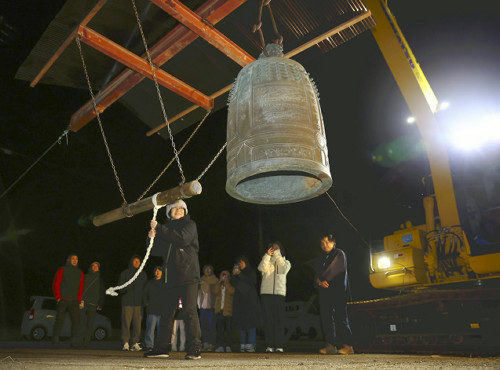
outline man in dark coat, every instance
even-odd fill
[[[315,285],[319,291],[320,315],[321,323],[326,343],[326,347],[319,350],[320,354],[353,354],[352,341],[352,335],[347,314],[348,281],[347,272],[347,263],[345,254],[341,249],[337,249],[335,240],[332,234],[321,238],[321,248],[325,254],[318,257],[315,263]]]
[[[165,285],[165,293],[163,297],[160,325],[160,336],[153,350],[146,353],[144,357],[169,357],[169,348],[173,326],[173,320],[180,297],[182,301],[188,348],[185,359],[201,359],[201,335],[200,324],[197,309],[197,302],[198,286],[200,282],[200,271],[198,255],[199,248],[197,228],[196,223],[189,218],[187,206],[184,201],[178,200],[168,205],[166,211],[170,222],[165,225],[158,224],[155,220],[151,220],[151,229],[148,235],[150,239],[155,237],[151,255],[163,257],[163,281]]]
[[[52,342],[57,345],[59,338],[66,312],[68,312],[70,316],[72,324],[71,331],[71,345],[76,347],[79,327],[79,307],[82,297],[84,282],[84,274],[78,267],[78,256],[75,254],[70,254],[65,265],[58,270],[54,279],[53,286],[54,296],[57,302],[56,317],[53,332]]]
[[[81,307],[83,306],[80,312],[80,318],[82,330],[83,345],[87,348],[93,335],[94,323],[97,311],[102,309],[105,295],[105,286],[100,274],[100,263],[96,261],[93,261],[88,271],[84,278],[84,284]]]
[[[148,281],[145,287],[143,300],[146,313],[146,316],[145,350],[148,351],[152,350],[155,340],[155,328],[157,332],[156,336],[158,339],[161,314],[161,302],[164,291],[165,285],[162,278],[163,270],[161,266],[156,266],[153,272],[154,278]]]
[[[122,310],[122,337],[123,345],[122,350],[140,351],[142,349],[139,344],[141,332],[141,327],[143,312],[143,296],[145,283],[147,282],[147,275],[142,271],[133,282],[125,288],[125,293],[121,296]],[[139,256],[135,255],[130,259],[129,267],[120,274],[119,281],[119,285],[124,284],[132,278],[140,267],[141,263]],[[130,330],[132,325],[132,334]]]
[[[235,289],[233,304],[232,328],[240,332],[240,352],[256,352],[256,329],[260,326],[262,321],[261,316],[261,306],[259,296],[256,288],[257,276],[255,271],[246,256],[239,256],[236,260],[237,265],[233,266],[233,273],[231,279],[231,283]]]

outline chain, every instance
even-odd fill
[[[153,78],[158,96],[161,108],[166,125],[167,123],[167,128],[175,157],[180,173],[182,180],[181,184],[185,183],[185,179],[183,171],[173,137],[169,124],[168,119],[164,105],[156,75],[155,70],[156,67],[153,64],[150,53],[142,27],[140,19],[135,2],[135,0],[131,0],[136,18],[138,26],[142,39],[153,76]]]
[[[97,107],[95,96],[94,96],[89,76],[86,64],[84,58],[81,46],[80,39],[80,35],[75,38],[78,47],[88,86],[92,101],[93,106],[104,142],[108,155],[114,174],[121,196],[123,200],[123,204],[126,205],[127,203],[117,172],[109,147],[100,117],[100,112]]]
[[[267,4],[268,10],[270,15],[271,21],[275,35],[278,38],[272,41],[282,47],[283,47],[283,36],[279,33],[275,19],[271,8],[270,3],[271,0],[269,0]]]
[[[225,148],[227,146],[227,142],[224,143],[224,144],[216,155],[205,169],[198,177],[196,180],[197,181],[199,181],[201,178],[208,170],[219,156]]]
[[[253,27],[253,33],[259,30],[259,35],[261,43],[261,47],[265,55],[268,56],[268,54],[265,48],[265,42],[263,33],[262,28],[262,16],[263,6],[267,6],[270,16],[274,32],[277,37],[277,39],[271,41],[283,47],[283,37],[278,31],[274,16],[270,4],[271,0],[261,0],[258,16],[257,23]]]
[[[154,185],[160,178],[170,166],[173,162],[175,158],[172,158],[168,164],[166,166],[160,173],[153,182],[144,192],[137,200],[137,201],[141,200]],[[178,152],[178,154],[180,154],[204,122],[210,113],[212,111],[208,111],[204,118],[202,119],[198,125],[193,131],[189,137],[184,143]]]

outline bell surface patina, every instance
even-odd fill
[[[239,73],[229,97],[227,133],[227,172],[226,191],[230,196],[243,201],[260,204],[281,204],[297,202],[315,197],[327,191],[332,184],[324,126],[317,91],[305,69],[298,62],[284,58],[281,46],[269,43],[259,59],[243,68]]]

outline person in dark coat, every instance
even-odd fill
[[[160,337],[152,351],[145,353],[145,357],[169,357],[169,348],[171,340],[173,325],[173,319],[178,305],[179,297],[182,301],[188,349],[185,359],[201,359],[201,334],[200,323],[197,310],[197,302],[198,288],[200,281],[200,269],[198,256],[199,246],[197,228],[196,223],[190,219],[186,203],[180,199],[173,203],[168,205],[166,211],[170,222],[164,225],[158,224],[155,220],[151,220],[151,229],[148,234],[149,238],[155,238],[150,255],[163,257],[163,261],[165,292],[163,296],[162,309],[160,324]]]
[[[72,323],[71,330],[71,346],[78,346],[79,316],[79,307],[82,297],[84,282],[84,274],[78,267],[78,256],[75,254],[70,254],[67,259],[65,266],[60,268],[57,272],[53,282],[53,289],[55,300],[57,301],[56,318],[53,331],[52,344],[58,344],[59,338],[66,312],[68,312]]]
[[[143,313],[143,302],[144,286],[147,281],[147,277],[145,273],[141,272],[134,281],[124,289],[125,293],[121,296],[122,312],[122,337],[123,345],[122,350],[140,351],[142,349],[139,344],[139,340],[141,335],[141,328]],[[119,279],[119,285],[124,284],[132,278],[138,270],[141,264],[141,259],[135,254],[130,260],[128,268],[121,272]],[[132,334],[130,330],[132,326]]]
[[[246,256],[241,256],[236,259],[236,264],[233,269],[233,274],[231,278],[231,284],[235,289],[233,304],[233,329],[238,330],[240,334],[240,352],[255,352],[256,348],[256,329],[261,323],[260,302],[256,287],[257,278],[256,271],[250,265]]]
[[[162,278],[163,270],[161,266],[156,266],[153,272],[154,278],[147,282],[144,292],[144,306],[147,314],[145,340],[145,350],[148,351],[152,350],[155,341],[155,328],[157,332],[156,337],[157,339],[159,335],[159,331],[161,314],[161,300],[164,293],[164,286]]]
[[[352,341],[352,334],[347,314],[348,283],[347,268],[347,262],[345,254],[341,249],[336,248],[336,243],[334,238],[331,234],[321,238],[321,248],[324,253],[315,260],[315,285],[319,292],[320,313],[320,317],[322,328],[326,343],[326,346],[318,351],[322,354],[353,354]]]
[[[100,263],[96,261],[93,261],[87,273],[84,277],[84,283],[80,314],[80,318],[82,330],[82,338],[84,347],[88,347],[90,340],[93,335],[94,323],[97,311],[101,310],[103,306],[105,295],[105,286],[100,274]]]

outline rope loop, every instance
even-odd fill
[[[132,284],[137,278],[142,271],[146,263],[149,258],[150,252],[154,243],[154,237],[150,238],[150,242],[143,260],[139,268],[133,276],[128,281],[121,285],[109,288],[105,291],[107,295],[116,296],[118,295],[117,290],[120,290]],[[155,193],[152,198],[152,202],[154,206],[153,211],[153,216],[152,220],[156,220],[158,210],[164,206],[158,206],[157,201],[157,197],[159,193]]]

